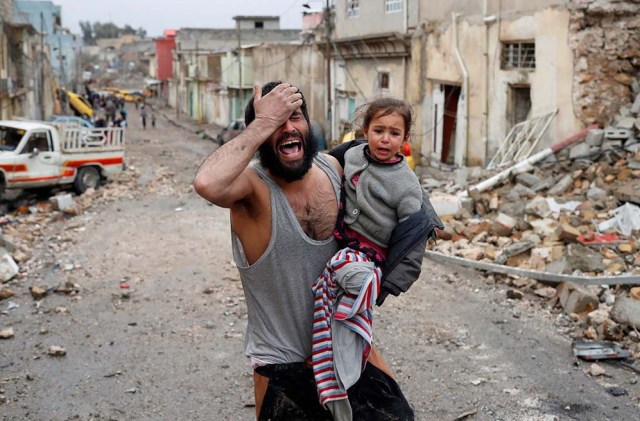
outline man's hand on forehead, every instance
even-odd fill
[[[254,87],[254,106],[256,117],[266,119],[273,122],[278,127],[286,121],[290,117],[292,113],[302,105],[302,95],[296,87],[286,83],[281,83],[274,88],[266,95],[262,97],[262,88],[256,84]]]

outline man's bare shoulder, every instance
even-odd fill
[[[336,158],[329,154],[325,153],[319,153],[328,160],[335,167],[341,177],[343,170],[339,162]]]

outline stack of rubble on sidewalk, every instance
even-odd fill
[[[430,191],[433,204],[445,224],[440,240],[431,245],[427,255],[437,253],[467,262],[469,266],[487,270],[486,266],[511,268],[546,275],[536,278],[547,281],[543,283],[530,279],[520,279],[515,285],[529,290],[537,295],[557,300],[566,313],[583,322],[583,329],[578,333],[592,339],[621,339],[627,336],[636,343],[636,355],[640,358],[640,336],[636,329],[640,329],[640,290],[616,285],[615,278],[624,278],[640,285],[640,131],[640,94],[633,108],[623,112],[611,128],[590,130],[585,140],[538,164],[532,171],[513,175],[508,180],[488,191],[478,192],[473,189],[475,183],[487,178],[477,171],[470,181],[468,191],[458,191],[469,174],[468,169],[456,170],[456,175],[443,182],[427,177],[422,179],[424,188]],[[610,287],[580,285],[579,279],[591,278],[608,278]],[[558,275],[552,285],[559,287],[550,291],[548,284],[553,275]]]
[[[10,211],[4,208],[4,215],[0,215],[0,301],[7,300],[17,295],[32,295],[36,299],[40,290],[44,296],[49,290],[65,293],[70,289],[64,285],[43,287],[38,279],[29,278],[29,274],[35,269],[45,265],[52,264],[65,270],[78,266],[70,262],[71,257],[66,255],[66,244],[70,239],[70,232],[65,232],[51,236],[45,228],[54,222],[64,221],[68,229],[81,229],[84,222],[78,221],[76,217],[83,214],[93,206],[120,197],[131,196],[135,189],[138,176],[134,167],[129,167],[126,171],[116,176],[106,185],[97,190],[89,189],[80,197],[63,190],[50,197],[27,192],[20,196],[11,204],[15,208]],[[53,261],[44,261],[34,258],[35,255],[53,255]],[[38,254],[39,248],[45,251]]]

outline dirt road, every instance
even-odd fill
[[[25,264],[25,277],[9,284],[18,296],[0,302],[0,328],[13,327],[15,337],[0,341],[0,412],[2,420],[249,420],[253,418],[251,372],[242,351],[246,313],[239,279],[231,261],[228,211],[204,203],[189,185],[200,161],[215,145],[159,117],[157,129],[140,130],[136,110],[131,110],[127,152],[129,169],[123,177],[99,190],[91,206],[78,216],[65,218],[41,228],[45,234],[33,248],[33,258]],[[473,272],[424,261],[422,279],[403,297],[388,299],[384,306],[375,310],[374,328],[377,341],[420,420],[455,420],[467,413],[470,420],[638,420],[640,392],[636,374],[606,365],[606,376],[591,378],[582,371],[588,364],[574,365],[561,314],[545,308],[546,303],[532,296],[520,301],[506,300],[504,288]],[[36,302],[28,292],[31,285],[54,287],[68,280],[79,284],[78,295],[51,294]],[[52,344],[66,348],[66,355],[55,357],[47,354]],[[614,398],[606,389],[617,385],[628,393]]]

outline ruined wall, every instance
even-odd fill
[[[574,52],[575,72],[573,85],[574,109],[576,115],[584,125],[595,122],[603,126],[610,124],[613,116],[617,114],[621,107],[630,106],[633,100],[633,86],[637,89],[640,81],[640,0],[576,0],[572,6],[569,41]]]
[[[538,117],[555,110],[559,111],[538,145],[538,149],[547,147],[573,134],[581,128],[572,106],[573,54],[567,43],[570,14],[565,8],[552,7],[518,16],[512,19],[501,19],[489,25],[474,24],[462,17],[457,24],[460,53],[469,72],[468,125],[469,129],[466,153],[467,166],[483,165],[494,155],[511,128],[508,112],[512,86],[528,86],[531,93],[531,117]],[[412,55],[412,78],[417,76],[424,87],[421,121],[423,134],[421,151],[424,156],[434,152],[435,144],[434,134],[439,121],[435,121],[433,92],[436,86],[442,83],[461,87],[463,80],[461,70],[454,54],[453,41],[453,29],[449,20],[426,23],[420,51],[416,49],[418,40],[414,36]],[[531,40],[535,42],[536,54],[536,69],[501,69],[501,42]],[[424,63],[424,72],[417,67],[420,60]]]
[[[0,0],[0,18],[1,20],[10,22],[13,21],[14,7],[14,1],[12,0]]]

